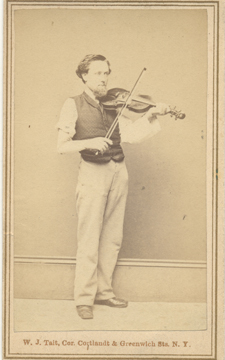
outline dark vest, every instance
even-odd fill
[[[81,140],[94,138],[99,137],[105,137],[111,125],[115,119],[116,115],[116,111],[109,111],[103,110],[103,107],[98,104],[90,97],[84,92],[80,95],[73,98],[75,102],[78,114],[76,125],[76,132],[72,140]],[[121,140],[118,123],[111,137],[113,144],[102,154],[96,150],[91,150],[87,149],[80,151],[81,155],[84,160],[89,161],[101,163],[108,162],[111,160],[118,162],[122,161],[124,157],[123,151],[120,145]]]

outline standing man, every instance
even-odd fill
[[[127,118],[121,116],[118,124],[110,139],[104,138],[116,116],[116,111],[106,111],[101,104],[101,98],[107,94],[107,82],[111,71],[109,62],[103,55],[88,55],[79,63],[76,73],[83,82],[85,87],[82,94],[66,100],[63,106],[57,126],[59,130],[58,137],[58,153],[81,152],[81,157],[76,194],[76,205],[78,219],[76,269],[74,296],[78,314],[83,319],[93,319],[93,304],[97,304],[121,308],[128,307],[128,302],[122,299],[118,299],[113,292],[112,285],[112,279],[123,237],[123,227],[125,208],[128,189],[128,176],[121,142],[137,143],[157,133],[160,129],[156,114],[163,115],[170,110],[166,104],[157,104],[139,119],[133,122]]]

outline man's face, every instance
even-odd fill
[[[90,65],[89,70],[87,74],[83,74],[82,76],[88,88],[92,91],[95,96],[100,98],[106,95],[107,93],[107,85],[109,73],[109,68],[107,62],[103,61],[93,61]]]

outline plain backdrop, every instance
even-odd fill
[[[14,232],[15,254],[23,256],[76,256],[76,225],[75,192],[79,154],[59,155],[56,150],[57,132],[55,128],[63,103],[68,97],[80,94],[83,90],[82,83],[75,73],[76,66],[86,54],[94,53],[106,56],[111,63],[112,71],[109,81],[109,87],[120,87],[130,90],[142,69],[146,67],[147,71],[139,85],[137,93],[151,95],[155,102],[164,102],[183,110],[187,114],[185,119],[176,121],[168,115],[160,117],[161,131],[154,137],[138,145],[123,145],[129,174],[129,190],[124,229],[124,241],[120,254],[121,258],[200,260],[206,260],[206,121],[207,99],[207,11],[201,10],[103,9],[37,9],[15,10],[14,95]]]

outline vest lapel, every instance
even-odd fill
[[[98,103],[91,98],[86,92],[83,92],[83,96],[88,103],[94,107],[100,110],[101,110],[101,108]]]

